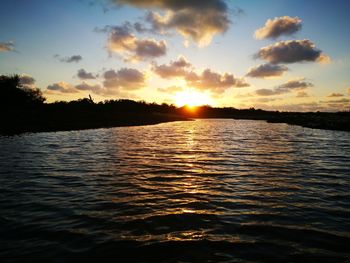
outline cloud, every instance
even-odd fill
[[[172,94],[176,94],[175,93],[183,91],[183,88],[182,87],[174,86],[169,86],[171,87],[163,88],[158,88],[158,91],[161,92]]]
[[[113,2],[120,4],[128,4],[139,8],[156,9],[163,11],[164,15],[151,11],[147,17],[147,21],[152,24],[152,30],[163,33],[168,30],[175,30],[185,38],[187,39],[191,39],[196,43],[200,45],[206,45],[210,43],[214,35],[224,33],[228,30],[230,22],[228,15],[228,7],[224,0],[204,0],[200,1],[196,0],[179,1],[169,0],[114,0]]]
[[[279,65],[267,63],[265,64],[263,64],[256,67],[251,68],[245,76],[257,78],[261,78],[278,77],[283,75],[288,69],[286,66]]]
[[[139,22],[135,22],[133,25],[133,26],[136,31],[136,32],[141,33],[149,32],[150,30],[145,27],[144,26],[143,24]]]
[[[143,40],[138,40],[135,42],[136,46],[136,54],[138,58],[152,58],[162,56],[166,54],[166,45],[165,41],[161,41],[157,42],[156,40],[150,39],[141,39]]]
[[[188,0],[184,1],[170,0],[110,0],[113,2],[121,4],[128,4],[140,8],[148,8],[169,9],[175,11],[186,9],[196,9],[200,11],[211,9],[226,10],[227,7],[224,1],[220,0]]]
[[[99,94],[103,93],[103,91],[100,85],[96,84],[96,85],[89,84],[85,82],[82,83],[77,85],[74,87],[78,90],[85,91],[89,91],[93,92],[97,94]]]
[[[92,73],[85,71],[85,69],[82,69],[78,70],[77,76],[81,79],[85,80],[86,79],[96,79],[96,75],[95,75]]]
[[[310,97],[310,96],[307,92],[303,91],[299,91],[296,96],[297,98],[301,98]]]
[[[185,79],[188,85],[196,88],[200,90],[209,90],[214,93],[221,94],[227,89],[233,87],[247,87],[250,85],[242,79],[235,78],[233,74],[227,73],[220,74],[209,69],[205,69],[201,74],[197,75],[196,73],[192,72],[186,75]]]
[[[334,111],[344,110],[349,111],[350,109],[350,99],[346,98],[340,98],[342,99],[330,100],[324,101],[320,101],[321,104],[325,105],[330,109]]]
[[[256,89],[256,94],[260,96],[266,96],[277,95],[277,94],[274,90],[270,89],[258,89],[257,91]]]
[[[102,90],[100,85],[92,85],[85,82],[82,83],[75,86],[73,86],[65,82],[59,82],[57,83],[52,84],[48,86],[47,87],[47,91],[50,93],[54,92],[65,93],[77,93],[80,91],[91,91],[98,94],[102,93]]]
[[[254,100],[261,103],[265,103],[275,101],[279,99],[276,98],[259,98],[257,99]]]
[[[286,83],[281,85],[277,87],[277,89],[283,91],[287,90],[289,91],[295,89],[304,89],[309,87],[313,87],[313,84],[309,82],[306,82],[305,79],[298,79],[296,80],[291,80]]]
[[[343,97],[344,95],[340,93],[332,93],[327,96],[328,97]]]
[[[255,38],[259,39],[274,38],[274,39],[280,37],[278,36],[287,35],[291,35],[295,33],[300,30],[302,26],[301,22],[303,22],[298,17],[294,17],[294,18],[288,16],[284,16],[282,17],[277,17],[273,19],[268,19],[264,26],[255,31]]]
[[[106,71],[103,76],[104,80],[103,84],[105,88],[112,89],[136,90],[141,88],[145,86],[145,77],[143,73],[135,69],[127,68],[123,68],[118,71],[110,70]]]
[[[177,77],[183,78],[186,82],[188,86],[193,87],[199,90],[208,90],[214,93],[219,94],[223,93],[227,89],[233,87],[246,87],[250,85],[243,79],[234,77],[234,75],[229,73],[219,73],[215,72],[208,68],[200,73],[196,73],[194,68],[192,64],[187,61],[185,57],[181,56],[176,60],[170,62],[168,65],[164,64],[157,66],[155,63],[151,69],[159,76],[166,79]]]
[[[102,96],[119,96],[131,98],[136,96],[127,92],[139,89],[145,86],[145,77],[143,73],[135,69],[127,68],[123,68],[117,71],[111,69],[104,72],[103,77],[103,85],[99,84],[92,84],[84,81],[81,83],[73,86],[64,82],[60,82],[47,86],[46,92],[49,94],[56,93],[77,93],[81,91],[89,91]]]
[[[185,57],[181,56],[177,59],[178,60],[172,61],[168,64],[169,65],[163,64],[159,66],[157,64],[153,64],[152,70],[158,75],[163,78],[166,79],[176,77],[181,77],[186,75],[189,68],[193,66],[187,61]]]
[[[166,43],[164,40],[158,41],[154,39],[137,39],[135,35],[131,31],[130,27],[126,25],[122,26],[109,26],[104,29],[109,33],[108,40],[108,51],[113,52],[120,54],[125,60],[130,61],[137,61],[155,58],[166,55],[167,49]]]
[[[311,87],[313,87],[313,84],[309,82],[305,81],[305,79],[298,79],[296,80],[291,80],[273,89],[260,89],[256,90],[256,94],[260,96],[266,96],[279,95],[291,92],[294,90],[300,90],[298,91]]]
[[[249,105],[252,105],[256,108],[262,108],[262,109],[275,111],[276,110],[282,111],[303,112],[314,112],[318,111],[325,112],[345,111],[348,111],[350,108],[350,100],[346,99],[336,100],[321,101],[317,102],[315,101],[300,103],[287,103],[271,105],[263,103],[255,103],[249,100]],[[257,100],[257,102],[262,102],[264,101]]]
[[[59,82],[47,86],[47,90],[50,91],[64,93],[76,93],[79,91],[75,89],[75,88],[68,84],[64,82]]]
[[[9,42],[0,42],[0,52],[6,52],[13,51],[14,49],[14,43],[11,41],[7,41]]]
[[[28,75],[21,75],[20,78],[20,84],[24,86],[31,86],[35,84],[35,79],[32,77]]]
[[[315,47],[314,43],[309,40],[305,39],[306,40],[297,40],[281,41],[266,47],[261,48],[255,56],[258,58],[263,59],[273,64],[282,63],[310,62],[320,62],[320,63],[329,61],[330,58],[326,55],[320,50]]]
[[[319,102],[323,103],[340,103],[338,104],[345,103],[350,103],[350,99],[344,98],[340,99],[334,100],[322,101]]]
[[[75,62],[75,63],[79,62],[83,59],[81,55],[74,55],[67,57],[61,57],[61,56],[57,54],[53,56],[56,58],[61,62],[70,63]]]
[[[310,112],[321,111],[325,111],[328,109],[316,102],[309,102],[307,103],[300,103],[290,104],[286,104],[275,106],[270,106],[266,105],[264,108],[271,110],[275,110],[277,109],[281,111],[303,112]]]
[[[147,21],[151,23],[153,30],[163,32],[165,32],[170,29],[174,29],[186,39],[190,39],[196,43],[200,46],[205,46],[211,43],[213,37],[217,34],[223,34],[228,30],[229,26],[229,20],[226,14],[222,14],[218,12],[214,11],[209,12],[204,15],[198,11],[190,10],[182,10],[177,12],[168,12],[163,16],[157,13],[153,12],[148,17]]]

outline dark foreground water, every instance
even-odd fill
[[[211,120],[199,120],[191,122],[176,122],[150,126],[32,134],[0,138],[0,262],[77,262],[81,261],[112,262],[335,262],[350,262],[350,133],[337,131],[315,130],[283,124],[270,124],[260,121]]]

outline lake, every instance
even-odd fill
[[[210,119],[166,123],[150,126],[145,126],[46,133],[31,133],[7,137],[0,135],[0,262],[73,262],[85,260],[127,262],[340,262],[350,260],[350,132],[309,129],[285,124],[272,124],[261,121]]]

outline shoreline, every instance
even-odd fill
[[[149,119],[139,120],[141,119],[120,120],[113,123],[91,123],[88,125],[75,124],[75,125],[66,124],[59,127],[58,126],[54,127],[50,125],[44,126],[35,126],[4,128],[0,128],[0,136],[10,136],[19,135],[27,133],[55,132],[70,131],[74,131],[96,129],[108,128],[127,127],[144,126],[153,125],[170,122],[183,121],[193,121],[193,119],[181,116],[158,115],[159,119]],[[306,128],[326,130],[339,131],[343,131],[350,132],[350,127],[346,126],[337,126],[329,122],[325,124],[323,119],[321,122],[307,122],[303,119],[273,118],[258,118],[236,117],[232,118],[224,117],[212,117],[208,119],[214,119],[221,118],[225,119],[246,120],[260,120],[265,121],[268,123],[284,123],[290,125],[294,125]],[[207,119],[204,117],[198,117],[195,119]],[[302,112],[297,114],[303,114]]]
[[[32,123],[25,125],[18,125],[18,123],[9,127],[0,128],[0,136],[7,136],[20,135],[26,133],[54,132],[67,131],[74,131],[105,128],[127,127],[142,126],[153,125],[170,122],[179,121],[191,121],[192,119],[180,116],[164,115],[159,114],[154,119],[154,115],[146,116],[138,116],[134,118],[128,119],[122,118],[118,119],[104,120],[97,122],[88,122],[90,123],[82,122],[72,122],[58,123],[53,121],[39,124]]]
[[[269,123],[285,123],[291,125],[296,125],[309,128],[329,130],[350,131],[350,112],[290,112],[268,111],[253,108],[247,109],[238,109],[230,107],[222,108],[215,108],[208,106],[199,106],[195,108],[189,108],[188,106],[178,107],[173,105],[139,102],[128,100],[106,101],[102,103],[96,103],[87,99],[68,102],[60,102],[48,104],[36,104],[19,107],[6,107],[0,111],[0,135],[12,135],[30,132],[49,132],[119,127],[131,126],[152,125],[166,122],[177,121],[186,121],[194,119],[213,118],[235,119],[258,120],[263,120]]]
[[[293,126],[299,126],[304,128],[317,129],[322,130],[337,131],[350,132],[350,128],[346,127],[335,127],[331,125],[324,125],[316,123],[317,124],[311,123],[307,123],[289,120],[280,120],[268,119],[248,118],[232,118],[235,120],[257,120],[264,121],[268,123],[280,123],[287,124]]]
[[[300,126],[306,128],[317,129],[338,131],[342,131],[349,132],[350,130],[350,120],[349,116],[344,116],[340,113],[280,113],[277,115],[266,116],[259,118],[243,118],[237,117],[233,119],[263,120],[269,123],[284,123],[289,125],[293,125]]]

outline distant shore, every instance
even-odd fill
[[[177,121],[188,121],[194,118],[219,118],[232,119],[263,120],[272,123],[285,123],[291,125],[296,125],[308,128],[345,131],[350,131],[350,115],[348,112],[332,113],[323,113],[273,112],[258,110],[237,110],[226,112],[222,109],[218,111],[219,108],[210,108],[212,111],[201,112],[200,109],[195,113],[186,112],[186,108],[178,109],[177,114],[153,112],[146,113],[138,112],[127,112],[103,114],[99,112],[88,111],[83,114],[74,110],[69,113],[61,113],[57,111],[50,112],[50,110],[44,113],[36,112],[17,112],[10,114],[11,118],[2,118],[1,122],[3,124],[0,128],[0,135],[12,135],[30,132],[49,132],[106,128],[132,126],[152,125],[161,123]]]
[[[350,117],[348,113],[348,115],[336,113],[330,114],[324,113],[320,114],[314,113],[307,113],[303,114],[297,113],[292,114],[286,114],[286,116],[282,116],[266,120],[271,123],[286,123],[290,125],[296,125],[308,128],[319,129],[333,130],[346,131],[350,131]]]
[[[350,131],[350,112],[339,112],[335,113],[315,112],[302,113],[298,112],[289,112],[267,111],[256,109],[215,108],[208,106],[201,106],[196,108],[180,107],[175,107],[174,105],[149,103],[126,100],[107,101],[103,103],[95,103],[87,99],[83,99],[76,101],[44,104],[26,108],[14,108],[0,112],[0,134],[5,135],[12,135],[30,132],[48,132],[105,128],[131,126],[150,125],[175,121],[186,121],[194,119],[209,118],[243,119],[252,120],[263,120],[272,123],[283,123],[310,128],[345,131]]]
[[[331,113],[317,112],[304,113],[296,112],[284,112],[280,113],[270,112],[266,112],[268,113],[261,116],[255,116],[247,117],[237,116],[233,118],[238,119],[264,120],[270,123],[285,123],[291,125],[296,125],[301,126],[306,128],[321,129],[329,130],[350,131],[350,114],[346,112]]]
[[[108,118],[103,118],[99,119],[93,118],[80,119],[72,117],[72,118],[64,120],[43,118],[39,121],[35,121],[31,118],[25,120],[23,119],[18,119],[15,121],[8,122],[7,125],[0,127],[0,135],[13,135],[25,133],[42,132],[55,132],[62,131],[81,130],[102,128],[123,127],[134,126],[151,125],[168,122],[179,121],[187,121],[191,119],[185,117],[168,114],[129,114],[125,116],[115,116]]]
[[[157,124],[165,122],[190,120],[194,118],[216,118],[262,120],[274,123],[284,123],[312,128],[333,130],[350,131],[350,111],[332,113],[320,112],[310,112],[306,113],[292,112],[266,111],[259,109],[238,109],[231,107],[218,108],[209,106],[187,107],[189,106],[178,107],[164,103],[160,104],[126,99],[108,100],[96,103],[91,97],[70,101],[59,101],[52,103],[45,103],[46,99],[38,88],[33,89],[22,85],[18,75],[8,76],[2,75],[0,79],[0,88],[2,93],[0,107],[0,134],[7,135],[29,132],[42,132],[76,130],[113,127]]]
[[[187,116],[194,118],[228,118],[235,119],[258,120],[263,120],[272,123],[284,123],[292,125],[296,125],[309,128],[331,130],[350,131],[350,111],[342,112],[290,112],[268,111],[253,108],[247,109],[237,109],[229,107],[223,108],[214,108],[207,106],[202,106]]]

